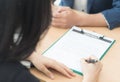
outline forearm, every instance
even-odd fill
[[[106,27],[107,25],[107,24],[104,17],[101,13],[95,14],[89,14],[83,13],[86,14],[82,17],[78,17],[79,20],[77,21],[79,21],[78,26],[93,26]]]

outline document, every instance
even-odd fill
[[[100,34],[90,31],[79,28],[75,26],[73,27],[67,32],[58,40],[47,49],[43,54],[45,56],[53,59],[64,64],[75,72],[82,75],[82,72],[80,60],[81,58],[85,58],[90,56],[92,55],[96,56],[100,61],[102,59],[109,49],[113,44],[115,41],[114,39],[107,37],[101,34]]]

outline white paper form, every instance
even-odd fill
[[[50,58],[57,60],[57,61],[62,63],[66,65],[68,67],[81,74],[82,74],[81,66],[80,63],[80,59],[83,58],[90,57],[88,56],[94,55],[99,59],[101,59],[105,54],[110,47],[111,47],[115,40],[112,39],[104,36],[100,34],[98,34],[94,32],[80,29],[80,28],[74,26],[73,28],[72,28],[57,41],[48,49],[42,54]]]

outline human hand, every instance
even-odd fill
[[[76,75],[69,69],[64,65],[63,64],[51,59],[46,57],[42,55],[34,54],[32,54],[29,58],[30,60],[38,70],[42,72],[46,75],[52,79],[54,79],[54,77],[53,73],[48,69],[51,68],[61,73],[69,78],[73,77],[74,76]]]
[[[89,61],[87,60],[92,59],[97,60],[96,57],[92,56],[93,57],[90,57],[86,59],[82,59],[81,62],[83,74],[84,78],[83,76],[83,82],[96,82],[98,79],[98,77],[100,73],[102,66],[101,62],[99,61],[95,63],[90,63],[86,62],[86,60]]]
[[[87,18],[88,14],[87,14],[83,12],[77,12],[74,10],[68,7],[60,7],[58,8],[57,6],[57,10],[53,12],[52,25],[52,26],[56,27],[69,28],[75,25],[79,26],[83,26],[84,24],[85,19]]]

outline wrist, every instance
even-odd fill
[[[79,13],[78,13],[77,17],[78,21],[77,19],[76,24],[78,26],[88,26],[88,21],[89,23],[88,19],[90,18],[90,14],[84,13],[85,12],[81,12]]]
[[[33,63],[33,62],[36,58],[38,54],[37,53],[35,50],[27,59],[29,61]]]
[[[82,81],[83,82],[97,82],[97,78],[93,78],[89,77],[90,78],[84,77]]]
[[[94,74],[90,74],[92,75],[84,75],[83,80],[82,82],[97,82],[97,81],[99,77],[99,73],[98,75]]]

